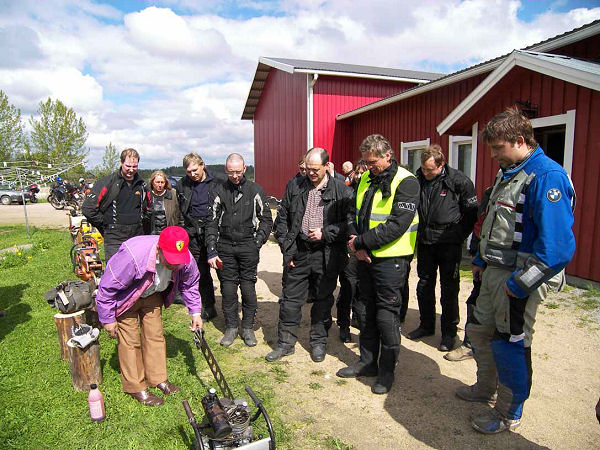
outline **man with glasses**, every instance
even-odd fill
[[[334,178],[328,174],[327,165],[329,158],[328,152],[321,148],[313,148],[306,155],[307,176],[288,183],[276,220],[275,235],[280,245],[283,256],[283,262],[286,272],[279,312],[278,341],[275,349],[265,356],[269,362],[294,353],[302,314],[301,308],[307,301],[310,292],[315,297],[311,310],[311,326],[310,335],[311,357],[314,362],[321,362],[325,359],[327,335],[337,278],[346,256],[347,226],[346,214],[351,204],[351,191],[343,181]]]
[[[438,349],[445,352],[450,351],[455,347],[459,317],[458,299],[460,280],[460,264],[462,257],[462,244],[472,231],[477,218],[478,204],[475,189],[471,180],[461,172],[448,166],[440,146],[435,144],[426,148],[421,155],[421,167],[417,171],[417,178],[421,187],[419,209],[420,220],[418,233],[417,268],[419,279],[417,287],[417,294],[420,316],[420,326],[408,334],[408,339],[415,340],[435,333],[436,310],[435,288],[438,269],[440,274],[441,304],[442,308],[441,321],[441,341]]]
[[[413,174],[396,164],[390,142],[381,135],[376,134],[366,137],[359,148],[368,169],[362,176],[355,197],[356,208],[351,210],[349,220],[351,224],[348,246],[358,259],[358,273],[359,293],[357,308],[360,316],[361,330],[359,338],[360,360],[356,365],[343,368],[337,372],[337,376],[344,378],[367,376],[377,376],[376,382],[371,389],[374,394],[385,394],[390,390],[394,381],[394,372],[400,350],[400,311],[402,303],[401,291],[405,282],[405,276],[414,252],[418,222],[417,210],[419,199],[419,185]]]
[[[89,222],[100,231],[104,238],[105,260],[108,261],[118,250],[121,244],[132,237],[144,234],[142,224],[145,182],[138,174],[139,153],[134,148],[129,148],[122,151],[120,158],[121,166],[118,171],[112,173],[96,181],[92,190],[86,197],[82,206],[82,212]]]
[[[257,184],[245,178],[246,167],[242,156],[233,152],[226,158],[225,169],[228,179],[223,183],[219,183],[211,194],[209,204],[209,218],[206,230],[206,242],[209,267],[217,270],[221,288],[223,313],[225,318],[226,329],[220,344],[224,346],[230,346],[238,335],[239,322],[237,290],[240,286],[242,301],[242,329],[241,336],[247,346],[254,346],[258,343],[253,330],[257,308],[256,283],[260,249],[267,240],[273,225],[271,211],[263,189]]]
[[[179,180],[176,188],[180,210],[184,221],[184,226],[189,236],[189,248],[196,261],[200,274],[198,287],[202,300],[202,320],[207,321],[211,320],[217,316],[217,312],[215,308],[215,299],[213,282],[208,261],[205,240],[205,230],[209,214],[209,195],[215,184],[215,179],[207,170],[201,157],[195,153],[189,153],[183,157],[183,166],[187,175]]]

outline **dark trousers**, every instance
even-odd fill
[[[357,292],[358,278],[357,268],[358,262],[354,254],[351,254],[346,265],[340,274],[339,280],[340,282],[340,288],[336,304],[337,310],[337,323],[340,328],[348,328],[350,325],[350,314],[353,307]]]
[[[207,254],[203,236],[191,235],[189,243],[189,250],[196,261],[199,270],[200,276],[198,288],[202,301],[202,305],[203,309],[211,309],[215,307],[215,299],[213,281],[209,266],[207,260]]]
[[[360,286],[359,299],[362,326],[359,339],[360,359],[363,364],[370,365],[378,365],[380,373],[384,372],[393,373],[400,350],[400,325],[401,293],[406,277],[407,267],[410,263],[406,257],[391,257],[389,258],[374,258],[370,264],[362,261],[358,261],[358,277]]]
[[[463,341],[463,345],[471,348],[471,343],[469,339],[466,331],[467,325],[473,321],[473,313],[480,290],[481,286],[481,280],[477,280],[473,279],[473,287],[469,297],[466,302],[467,310],[467,316],[465,326],[465,333]]]
[[[409,299],[409,279],[411,268],[411,264],[413,256],[411,254],[407,269],[404,284],[401,293],[402,300],[402,304],[400,314],[400,320],[402,324],[405,320],[406,314],[407,314]]]
[[[419,279],[417,287],[417,297],[419,306],[421,326],[432,333],[435,331],[436,309],[435,289],[437,272],[439,267],[440,278],[441,296],[440,300],[442,308],[441,321],[441,328],[442,336],[454,337],[457,333],[457,327],[459,320],[458,298],[460,279],[459,267],[462,256],[462,249],[460,244],[423,244],[418,242],[417,271]]]
[[[217,271],[220,282],[222,298],[223,312],[225,318],[226,328],[237,328],[239,320],[238,315],[238,286],[240,287],[242,300],[242,328],[253,328],[257,307],[257,299],[255,287],[257,279],[257,267],[259,260],[259,251],[254,241],[250,239],[241,243],[235,243],[219,242],[217,248],[218,254],[223,263],[223,268]]]
[[[105,227],[103,236],[104,240],[104,245],[105,257],[106,263],[118,251],[121,244],[127,240],[133,237],[144,234],[142,225],[141,224],[128,225],[110,224]]]
[[[302,309],[308,298],[309,291],[315,296],[311,309],[311,319],[310,342],[311,346],[326,344],[328,331],[327,325],[331,316],[331,311],[334,301],[333,293],[337,283],[341,257],[336,257],[333,252],[326,264],[324,247],[319,249],[301,249],[294,258],[294,267],[289,267],[286,272],[286,278],[283,288],[283,296],[280,302],[278,330],[278,337],[279,345],[285,348],[293,347],[296,343],[298,338],[298,327],[301,321]]]

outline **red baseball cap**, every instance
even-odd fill
[[[190,254],[188,249],[189,239],[187,232],[182,227],[176,226],[169,226],[160,233],[158,242],[158,246],[162,251],[164,257],[167,263],[174,265],[181,264],[187,264],[190,260]]]

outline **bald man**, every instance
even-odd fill
[[[218,184],[209,197],[209,218],[206,230],[206,241],[209,266],[216,270],[220,281],[224,315],[226,326],[224,335],[220,343],[224,346],[230,346],[238,335],[239,318],[238,313],[238,286],[240,287],[242,299],[242,329],[241,336],[247,346],[255,346],[257,342],[253,329],[257,306],[257,299],[255,287],[257,279],[257,265],[259,261],[259,251],[268,238],[273,224],[271,212],[263,189],[257,184],[245,178],[246,167],[242,156],[233,152],[226,158],[225,169],[228,178],[224,183]]]

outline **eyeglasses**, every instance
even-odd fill
[[[244,171],[226,171],[227,175],[234,176],[240,176],[244,174]]]

